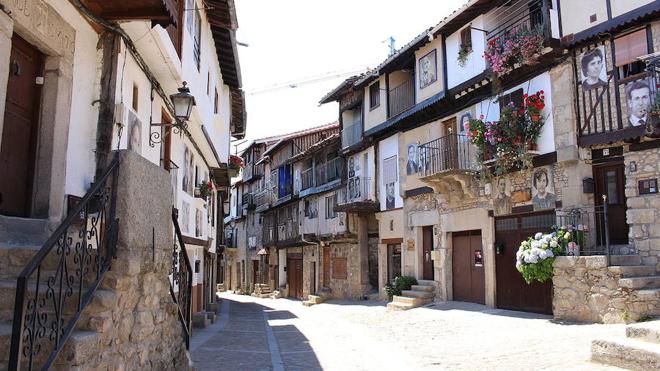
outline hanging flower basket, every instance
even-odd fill
[[[523,65],[531,65],[537,62],[538,57],[541,53],[544,47],[544,31],[542,27],[536,27],[530,30],[526,26],[522,26],[505,31],[503,34],[488,41],[484,57],[491,67],[492,72],[495,78],[510,73],[518,64]]]
[[[246,166],[245,165],[242,158],[238,156],[232,155],[231,155],[229,159],[228,168],[228,173],[230,177],[236,177],[239,173],[240,169],[244,168]]]

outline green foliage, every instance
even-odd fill
[[[399,277],[395,277],[392,283],[387,283],[385,286],[385,290],[390,300],[391,300],[393,296],[397,296],[401,295],[402,291],[411,289],[412,285],[417,285],[417,281],[414,277],[408,276],[403,276]]]
[[[518,267],[518,268],[527,284],[532,284],[535,280],[542,283],[551,278],[553,274],[553,263],[556,258],[552,257],[540,261],[534,264],[525,264]]]
[[[459,50],[457,60],[458,65],[461,67],[465,67],[465,66],[467,62],[467,58],[471,51],[473,51],[469,47],[462,45]]]

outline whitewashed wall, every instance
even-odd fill
[[[364,116],[364,129],[365,131],[374,127],[383,122],[387,119],[387,100],[385,76],[381,75],[378,79],[380,86],[380,105],[371,110],[370,106],[369,86],[365,87],[364,94],[363,108]]]
[[[472,46],[472,51],[468,56],[466,65],[462,68],[457,61],[458,53],[460,49],[461,39],[459,30],[448,36],[446,40],[447,68],[448,88],[450,89],[482,73],[486,68],[486,62],[483,57],[486,44],[486,35],[483,31],[471,30]],[[465,26],[471,25],[473,28],[484,29],[484,16],[479,16]]]
[[[546,72],[523,83],[502,92],[505,95],[522,88],[525,94],[533,94],[540,90],[544,90],[545,102],[546,106],[543,113],[546,120],[541,132],[538,142],[538,149],[541,154],[555,151],[554,134],[554,126],[552,114],[552,94],[551,83],[549,73]],[[486,121],[495,121],[499,120],[499,104],[495,96],[481,102],[476,105],[476,118],[483,114]]]
[[[419,103],[428,98],[442,91],[444,83],[442,52],[442,41],[440,37],[436,37],[429,43],[415,51],[415,66],[416,72],[415,77],[416,99],[416,103]],[[422,88],[420,86],[420,58],[435,50],[436,60],[436,70],[437,76],[436,81]]]

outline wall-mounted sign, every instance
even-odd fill
[[[639,194],[642,195],[650,194],[654,194],[658,193],[658,183],[657,178],[653,178],[655,179],[647,179],[639,180],[638,182],[638,186]]]
[[[415,244],[414,240],[413,239],[409,239],[408,241],[407,239],[407,249],[410,250],[414,250]]]

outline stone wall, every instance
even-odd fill
[[[656,266],[656,271],[660,271],[660,194],[639,195],[638,180],[649,179],[660,180],[660,148],[634,152],[628,152],[624,154],[626,177],[625,191],[628,208],[626,218],[630,227],[629,239],[637,253],[642,256],[642,263],[645,265]],[[637,170],[631,171],[632,162]]]
[[[652,292],[627,289],[619,287],[619,281],[621,274],[617,267],[608,267],[606,256],[587,256],[575,257],[561,256],[556,258],[554,265],[553,290],[553,314],[556,319],[586,322],[611,323],[621,323],[635,321],[646,316],[660,315],[660,303],[657,296]]]
[[[139,369],[178,370],[193,369],[185,346],[183,328],[178,318],[177,307],[170,294],[169,279],[173,242],[172,237],[170,177],[168,173],[133,152],[122,150],[117,193],[117,215],[120,225],[119,229],[117,259],[112,261],[112,270],[107,273],[101,286],[112,293],[103,297],[109,310],[91,317],[88,326],[99,332],[98,336],[86,346],[84,354],[77,352],[69,365],[73,368],[92,369],[134,370]],[[145,179],[149,179],[149,187],[145,187]],[[154,231],[155,241],[151,239]]]

